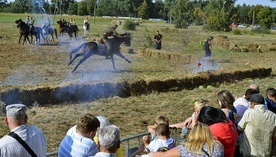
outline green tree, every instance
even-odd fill
[[[148,17],[147,6],[147,4],[146,0],[144,0],[142,4],[138,7],[138,17],[139,17],[143,19],[147,19]]]
[[[254,19],[254,23],[259,23],[258,19],[256,19],[256,14],[257,16],[258,12],[264,7],[261,5],[255,5],[257,6],[252,6],[248,12],[248,16],[250,21],[253,21]],[[253,17],[254,15],[255,17]]]
[[[174,0],[172,4],[172,17],[173,23],[176,28],[187,28],[188,26],[188,22],[191,18],[191,16],[189,10],[189,0]]]
[[[270,27],[272,23],[272,10],[271,8],[266,6],[267,7],[264,7],[259,11],[257,15],[257,19],[259,22],[259,24],[265,28],[270,28]]]
[[[77,15],[78,13],[78,3],[76,2],[71,2],[69,3],[68,14],[73,15]]]
[[[195,25],[199,25],[203,23],[204,21],[204,14],[203,10],[199,7],[195,7],[193,14],[193,18],[195,23]]]
[[[87,1],[85,0],[81,1],[78,3],[78,14],[82,16],[84,15],[88,15],[87,6]]]
[[[231,16],[232,17],[233,17],[233,13],[234,5],[233,1],[229,0],[210,0],[205,10],[206,20],[206,24],[204,28],[209,30],[216,31],[229,31],[230,29],[229,27],[232,22]]]

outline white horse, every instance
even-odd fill
[[[53,43],[54,39],[54,34],[56,37],[56,39],[58,39],[57,34],[57,30],[55,28],[46,26],[44,23],[42,26],[42,34],[44,41],[45,42],[49,42],[48,37],[48,35],[52,35],[51,36],[50,42],[51,40]]]
[[[87,35],[90,28],[90,24],[88,23],[84,23],[83,25],[84,37]]]

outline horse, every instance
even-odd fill
[[[48,38],[46,37],[49,35],[51,35],[52,40],[51,38],[50,41],[54,41],[54,33],[56,37],[56,39],[58,39],[57,32],[57,30],[55,28],[46,26],[44,23],[42,26],[42,31],[44,42],[49,42]]]
[[[60,35],[59,35],[62,39],[63,37],[63,33],[66,33],[64,32],[68,33],[68,35],[70,36],[70,40],[73,36],[72,34],[74,33],[76,39],[77,36],[78,28],[76,25],[69,25],[71,26],[67,25],[63,25],[62,21],[57,21],[57,23],[59,26],[59,31]]]
[[[85,60],[91,56],[96,54],[102,56],[107,56],[108,53],[112,61],[113,69],[116,70],[114,60],[114,54],[120,57],[129,63],[131,63],[131,61],[126,58],[121,54],[120,49],[120,45],[124,42],[127,47],[128,45],[128,48],[131,44],[131,37],[130,33],[126,33],[120,37],[113,38],[109,39],[107,39],[107,44],[106,42],[108,49],[104,44],[100,44],[100,43],[96,41],[84,43],[79,46],[71,51],[70,54],[70,61],[68,65],[71,65],[76,58],[82,56],[84,57],[78,62],[78,63],[72,71],[72,73],[77,69],[79,65],[85,61]],[[74,53],[75,53],[77,52],[79,53],[76,54],[72,60],[72,57]],[[80,49],[82,49],[83,50],[79,52]]]
[[[90,24],[88,23],[84,23],[83,25],[84,37],[85,37],[90,29]]]
[[[18,19],[20,20],[16,20],[15,23],[16,23],[18,28],[20,29],[19,31],[20,35],[18,45],[20,42],[23,35],[24,37],[23,42],[23,46],[27,39],[28,43],[32,43],[33,37],[32,38],[33,34],[36,38],[35,44],[38,43],[39,45],[40,41],[40,34],[42,33],[42,29],[39,27],[32,26],[34,27],[30,30],[30,26],[25,23],[25,22],[21,20],[23,19]],[[30,34],[31,36],[31,42],[30,41],[28,37]]]

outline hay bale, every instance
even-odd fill
[[[269,47],[269,51],[276,51],[276,43],[271,43]]]
[[[259,45],[257,44],[249,44],[248,47],[249,52],[258,52],[259,50],[258,49]]]
[[[230,50],[236,52],[241,52],[241,48],[237,47],[230,47]]]
[[[240,46],[241,52],[248,52],[248,48],[245,46]]]

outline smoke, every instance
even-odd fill
[[[209,57],[200,57],[196,63],[192,65],[192,69],[191,67],[193,73],[201,72],[205,72],[211,70],[219,70],[220,64]]]

